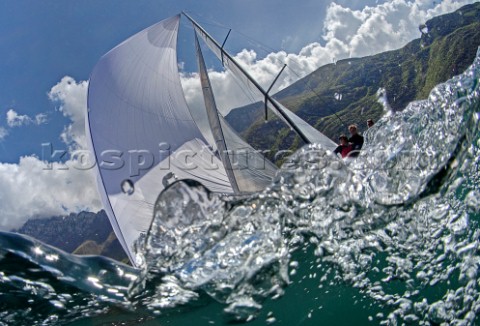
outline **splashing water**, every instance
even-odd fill
[[[63,324],[120,311],[121,317],[140,323],[149,319],[178,318],[188,310],[193,317],[199,306],[215,306],[213,316],[197,317],[198,321],[223,323],[226,315],[238,320],[262,324],[287,321],[281,310],[297,303],[288,295],[293,292],[311,293],[315,300],[300,303],[308,309],[301,322],[312,320],[334,299],[332,289],[336,285],[358,297],[370,315],[364,319],[390,325],[405,323],[467,325],[473,324],[480,310],[479,267],[480,165],[479,100],[480,53],[473,64],[466,72],[435,88],[427,100],[412,102],[403,112],[387,115],[366,132],[364,149],[355,161],[343,162],[318,146],[307,146],[292,156],[279,172],[271,186],[262,193],[242,198],[227,198],[210,192],[197,182],[182,181],[171,184],[158,198],[150,231],[137,244],[137,260],[142,268],[136,269],[99,257],[80,257],[68,255],[34,240],[7,233],[0,233],[2,269],[0,273],[0,325],[29,324],[34,325]],[[352,295],[346,294],[338,304],[350,302]]]

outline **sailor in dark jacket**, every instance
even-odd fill
[[[352,151],[349,156],[352,157],[357,157],[363,145],[364,141],[364,137],[358,134],[357,125],[353,124],[349,126],[349,131],[351,135],[351,136],[348,141],[352,144]]]
[[[348,156],[352,149],[352,145],[348,143],[348,139],[345,135],[341,135],[339,138],[340,143],[338,146],[334,151],[335,154],[341,154],[342,158],[344,158]]]

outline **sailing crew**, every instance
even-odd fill
[[[349,131],[351,135],[349,139],[348,140],[350,144],[351,142],[352,148],[352,153],[348,156],[353,157],[357,157],[359,154],[364,142],[364,137],[359,134],[358,133],[357,125],[353,124],[349,126]]]
[[[339,138],[340,143],[336,149],[334,151],[335,154],[341,154],[342,158],[343,158],[347,157],[350,152],[352,151],[353,147],[352,145],[348,143],[348,140],[347,136],[342,134]]]

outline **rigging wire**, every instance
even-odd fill
[[[204,21],[202,24],[233,31],[247,40],[248,43],[262,50],[266,53],[275,53],[277,50],[254,38],[241,32],[234,29],[230,28],[225,25],[218,22],[213,23]],[[307,81],[303,80],[304,76],[300,75],[298,72],[287,65],[287,69],[298,79],[294,82],[301,82],[304,84],[305,88],[312,92],[317,99],[321,99],[320,95]],[[346,127],[346,124],[335,111],[334,116],[339,120],[342,125]],[[301,66],[301,63],[291,56],[288,58],[299,66]],[[278,58],[276,59],[282,64],[287,64]],[[290,55],[285,51],[287,57]]]
[[[248,43],[253,44],[261,49],[266,53],[272,53],[276,50],[263,43],[241,32],[235,31],[241,35],[245,38],[251,42]],[[293,69],[289,66],[286,68],[293,74],[297,77],[296,82],[302,82],[309,91],[310,91],[319,99],[321,98],[319,93],[316,92],[314,88],[310,86],[310,84],[306,81],[302,79],[308,75],[304,76],[300,75],[297,71]],[[342,125],[346,127],[346,125],[342,119],[338,116],[336,112],[334,112],[335,117],[342,123]],[[291,56],[290,56],[290,60],[295,63],[299,66],[301,66],[301,63]],[[280,63],[285,64],[281,59],[277,58]],[[286,52],[286,58],[290,55]]]
[[[229,75],[233,77],[232,79],[236,84],[242,91],[246,97],[250,100],[250,104],[244,104],[243,106],[253,105],[257,102],[263,102],[262,97],[255,93],[248,85],[243,82],[233,73],[229,73],[228,69],[224,68],[224,71],[228,73]],[[226,30],[228,31],[226,35],[227,36],[234,30],[219,22],[215,21],[196,20],[200,23],[205,26],[210,26]],[[195,29],[190,24],[186,24],[190,27],[188,28]],[[190,15],[190,13],[185,11],[186,13]],[[234,109],[233,107],[229,110]]]
[[[249,106],[262,101],[262,98],[251,89],[248,85],[243,82],[234,74],[230,73],[228,69],[224,68],[224,73],[228,74],[228,78],[229,76],[237,86],[240,91],[244,94],[246,103],[226,108],[222,106],[222,102],[216,104],[223,107],[219,107],[220,112],[230,111],[236,108],[241,107]],[[220,114],[224,117],[223,113]]]
[[[229,62],[233,62],[233,67],[229,67],[233,72],[237,71],[239,74],[243,74],[248,81],[247,85],[251,84],[262,94],[266,97],[266,98],[276,110],[278,112],[278,116],[284,120],[286,124],[290,126],[306,143],[311,143],[311,140],[307,138],[303,131],[298,127],[284,111],[280,108],[278,103],[268,96],[263,89],[253,77],[246,72],[244,68],[233,59],[229,53],[220,48],[220,46],[203,28],[199,26],[197,22],[192,19],[191,17],[184,13],[187,18],[199,29],[201,34],[205,36],[209,41],[214,43],[212,44],[221,51],[222,56],[225,55]],[[216,57],[220,57],[218,53]]]
[[[245,83],[241,80],[234,74],[229,72],[225,67],[223,71],[228,74],[237,86],[239,90],[243,93],[246,99],[244,104],[237,105],[236,107],[230,107],[226,108],[222,106],[219,109],[220,112],[228,111],[229,112],[238,107],[244,107],[254,105],[259,102],[264,102],[263,98],[259,95],[253,90]],[[228,30],[232,30],[225,26],[220,23],[212,23],[199,20],[203,25],[207,25]],[[194,30],[193,26],[190,24],[185,24],[189,29]],[[216,104],[221,106],[221,102]],[[222,117],[225,116],[221,113]]]

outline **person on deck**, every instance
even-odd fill
[[[352,153],[348,156],[353,157],[357,157],[359,154],[364,142],[364,137],[359,134],[358,135],[357,126],[353,124],[349,126],[349,131],[351,135],[351,136],[348,140],[352,145]]]
[[[348,156],[348,155],[352,150],[352,145],[348,143],[348,139],[345,135],[341,135],[339,138],[340,143],[338,146],[334,151],[335,154],[339,154],[340,153],[343,159],[344,158]]]
[[[367,121],[367,125],[369,129],[370,128],[374,125],[374,121],[372,119],[368,119]]]

